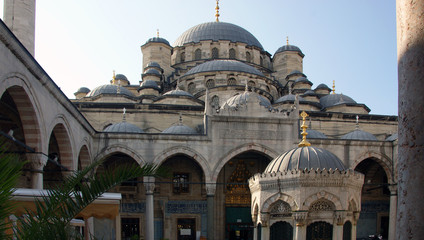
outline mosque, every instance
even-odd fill
[[[33,198],[58,185],[69,172],[81,169],[93,161],[104,160],[96,174],[121,164],[135,163],[153,163],[172,170],[168,178],[146,177],[125,182],[100,198],[78,216],[77,222],[87,236],[91,234],[101,239],[242,239],[246,240],[287,239],[361,239],[373,234],[381,234],[384,239],[394,239],[397,199],[397,116],[374,115],[366,105],[336,91],[334,81],[331,87],[319,82],[314,84],[303,70],[304,54],[300,48],[288,42],[272,54],[267,52],[255,36],[241,26],[219,21],[218,4],[215,21],[195,25],[184,32],[172,43],[158,35],[141,44],[142,60],[141,79],[128,79],[123,73],[115,74],[93,90],[82,86],[75,93],[75,99],[68,99],[33,57],[35,0],[28,0],[25,6],[5,0],[5,22],[0,21],[0,133],[10,140],[22,159],[30,162],[24,171],[14,198],[29,205]]]

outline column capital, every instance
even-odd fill
[[[334,214],[334,223],[338,225],[343,225],[344,223],[345,217],[346,219],[347,214],[346,212],[342,210],[343,211],[335,211]]]
[[[296,226],[298,226],[300,227],[305,225],[308,214],[308,212],[306,211],[294,211],[292,215],[293,218],[296,222]]]
[[[207,196],[214,196],[216,191],[216,183],[206,183],[206,192]]]
[[[27,159],[35,170],[38,171],[42,171],[48,160],[48,156],[41,153],[27,153],[26,156]]]
[[[146,194],[153,194],[155,187],[155,177],[151,176],[147,176],[143,177],[143,180],[144,186],[146,190]]]
[[[268,227],[269,219],[270,218],[269,213],[265,212],[261,212],[260,215],[260,221],[263,227]]]
[[[388,184],[388,188],[390,192],[391,197],[392,196],[396,196],[397,195],[397,191],[398,187],[397,184],[390,184],[389,186]]]

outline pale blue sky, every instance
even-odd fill
[[[331,87],[332,81],[336,79],[336,92],[350,96],[359,103],[364,103],[372,110],[371,114],[397,115],[397,70],[395,0],[299,0],[295,1],[273,0],[264,1],[242,0],[220,0],[220,21],[234,23],[244,28],[253,34],[271,55],[281,46],[285,44],[287,35],[291,44],[298,46],[304,52],[304,72],[314,84],[313,88],[323,82]],[[157,0],[153,1],[131,0],[75,0],[71,1],[53,0],[38,0],[36,18],[36,39],[35,56],[41,65],[68,97],[74,98],[73,94],[81,85],[92,89],[97,86],[108,83],[112,76],[112,71],[126,75],[132,84],[138,84],[142,70],[142,57],[140,46],[150,38],[156,36],[156,29],[160,30],[160,36],[166,39],[172,44],[183,32],[191,27],[204,22],[214,21],[215,7],[215,0]],[[2,13],[3,2],[0,0]]]

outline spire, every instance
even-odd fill
[[[116,77],[115,74],[115,70],[113,70],[113,73],[112,82],[114,85]]]
[[[286,40],[286,44],[289,45],[289,37],[287,35]]]
[[[216,9],[215,7],[216,12],[215,16],[216,18],[216,22],[219,22],[219,15],[220,17],[219,10],[219,0],[216,0]]]
[[[356,115],[356,125],[355,130],[359,130],[359,117],[360,116]]]
[[[298,144],[298,148],[299,147],[311,146],[311,145],[306,139],[307,134],[306,129],[309,127],[305,124],[306,120],[306,117],[308,117],[308,114],[304,111],[299,115],[302,117],[302,121],[303,121],[301,126],[302,130],[303,130],[301,134],[302,136],[302,141]]]
[[[159,29],[157,29],[157,38],[159,38]]]
[[[335,80],[333,80],[332,90],[332,94],[335,94]]]

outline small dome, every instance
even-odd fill
[[[116,74],[115,79],[116,80],[123,80],[128,81],[127,77],[125,75],[121,74]]]
[[[124,87],[110,84],[105,84],[107,85],[104,85],[97,87],[91,91],[87,94],[87,97],[93,97],[102,94],[117,94],[126,95],[131,97],[135,96],[129,90]],[[118,86],[119,88],[119,94],[118,91]]]
[[[289,95],[285,95],[281,97],[274,102],[274,104],[278,103],[289,102],[295,102],[296,96],[292,94],[287,94]],[[303,98],[299,96],[299,102],[305,102],[304,98]]]
[[[264,74],[257,69],[251,66],[236,60],[214,60],[212,61],[208,61],[197,66],[189,70],[184,76],[186,76],[203,72],[229,71],[242,72],[253,74],[264,77]]]
[[[162,95],[173,96],[184,96],[193,97],[193,95],[185,91],[178,89],[174,89],[176,90],[172,90],[165,93]]]
[[[300,77],[295,80],[295,84],[298,83],[306,83],[312,86],[313,84],[313,83],[309,81],[306,77]]]
[[[293,70],[293,71],[289,73],[289,75],[296,74],[300,74],[304,75],[301,71],[295,70]]]
[[[305,96],[317,96],[317,94],[313,91],[315,90],[308,90],[302,95]]]
[[[241,42],[251,46],[256,46],[262,50],[263,48],[257,39],[249,32],[241,27],[230,23],[222,22],[207,22],[195,26],[191,28],[186,31],[175,41],[174,46],[182,46],[187,43],[198,43],[203,40],[210,40],[215,41],[224,40],[228,40],[232,42]]]
[[[320,98],[320,104],[321,104],[323,108],[325,108],[342,104],[356,104],[358,103],[348,96],[341,94],[330,94]]]
[[[274,56],[279,53],[288,51],[292,51],[297,52],[303,57],[304,55],[300,49],[300,48],[294,45],[285,45],[283,46],[278,49],[277,50],[274,55]]]
[[[126,122],[119,122],[121,123],[116,123],[111,125],[107,127],[102,131],[107,132],[111,132],[128,133],[144,133],[144,131],[138,127],[133,124]]]
[[[326,85],[327,84],[322,83],[320,84],[315,88],[316,90],[319,89],[324,89],[330,91],[332,90]]]
[[[149,88],[153,88],[154,89],[159,90],[159,86],[158,85],[155,81],[151,80],[145,80],[140,84],[140,88],[139,89]]]
[[[310,146],[305,147],[298,147],[288,151],[282,154],[270,162],[265,171],[267,173],[288,171],[293,170],[316,169],[332,169],[345,170],[345,166],[339,158],[332,153],[324,149],[319,148]]]
[[[152,61],[153,62],[149,62],[146,66],[146,68],[153,67],[157,68],[161,68],[160,64],[156,62]]]
[[[143,74],[156,75],[161,76],[161,73],[157,70],[153,68],[150,68],[146,70],[146,72],[145,70]]]
[[[319,131],[311,129],[307,129],[306,132],[308,133],[307,138],[312,139],[328,139],[328,137],[323,133]]]
[[[148,39],[145,44],[150,43],[163,43],[170,46],[169,42],[166,39],[158,37],[154,37],[149,39]]]
[[[398,139],[398,133],[395,133],[385,139],[385,141],[394,141]]]
[[[199,134],[192,128],[187,126],[182,124],[182,123],[177,124],[179,125],[175,125],[168,128],[163,131],[162,132],[162,133],[169,134],[187,134],[185,135]]]
[[[89,93],[90,91],[90,89],[86,87],[82,87],[78,89],[76,93]]]
[[[230,98],[225,102],[221,108],[223,109],[230,108],[234,108],[238,106],[245,105],[250,101],[251,101],[256,98],[259,102],[260,105],[269,108],[271,105],[270,101],[266,98],[254,92],[246,91],[241,94],[236,95]]]
[[[372,134],[368,132],[363,131],[358,129],[355,130],[346,134],[341,137],[342,140],[364,140],[373,141],[377,141],[377,138]]]

